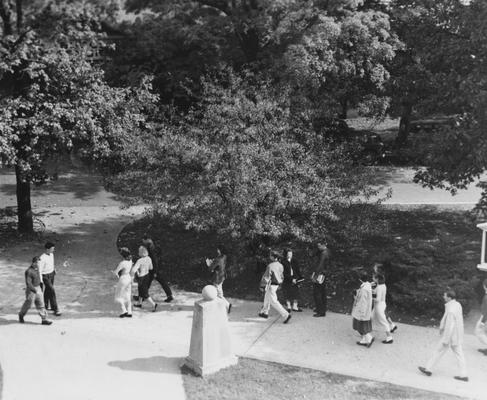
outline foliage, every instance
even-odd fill
[[[31,17],[25,30],[5,36],[0,40],[0,80],[2,88],[0,99],[0,157],[4,165],[16,167],[18,183],[42,183],[55,172],[55,157],[61,153],[75,150],[79,151],[92,161],[104,159],[128,140],[128,135],[132,135],[144,128],[145,113],[157,99],[150,93],[150,83],[144,80],[139,88],[129,88],[121,89],[108,86],[104,79],[103,71],[91,62],[99,49],[104,47],[103,37],[100,32],[95,8],[77,4],[62,4],[57,5],[51,4]],[[18,214],[30,212],[30,203]]]
[[[127,148],[126,170],[113,180],[115,189],[145,201],[154,202],[157,211],[198,230],[213,230],[250,241],[260,237],[276,238],[287,235],[310,241],[326,233],[326,222],[337,218],[337,209],[375,194],[370,185],[370,173],[359,164],[351,163],[348,149],[343,145],[334,145],[324,136],[312,129],[311,124],[294,120],[290,112],[289,97],[284,87],[276,93],[270,86],[249,86],[246,81],[230,71],[223,71],[220,83],[204,82],[204,99],[197,108],[181,119],[165,121],[157,138],[148,135]]]

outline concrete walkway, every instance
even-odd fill
[[[136,310],[132,319],[118,319],[119,310],[113,300],[115,280],[110,272],[119,261],[115,243],[119,231],[128,223],[142,214],[143,208],[121,210],[117,201],[100,189],[90,187],[90,194],[82,188],[86,180],[79,180],[80,191],[72,193],[69,181],[61,189],[54,187],[34,194],[34,201],[49,233],[45,237],[56,241],[56,260],[59,267],[65,259],[71,264],[68,268],[57,267],[56,286],[63,317],[53,317],[54,324],[49,327],[39,325],[40,319],[32,309],[22,326],[17,321],[17,313],[23,301],[23,273],[32,256],[42,252],[43,241],[39,241],[34,248],[32,243],[20,243],[10,248],[0,247],[0,362],[3,372],[2,400],[91,400],[147,398],[157,396],[176,400],[185,398],[179,367],[188,353],[191,329],[192,307],[199,294],[176,292],[176,301],[168,305],[162,302],[157,313]],[[235,351],[241,356],[279,362],[472,398],[483,399],[487,390],[487,358],[476,351],[480,346],[472,335],[466,335],[465,349],[471,382],[465,383],[456,381],[452,378],[457,372],[453,356],[448,354],[430,379],[417,372],[417,365],[424,365],[439,338],[436,330],[400,324],[393,345],[382,345],[380,335],[370,350],[355,345],[357,337],[351,328],[351,317],[344,315],[329,313],[326,318],[312,318],[310,310],[294,315],[289,325],[284,325],[275,316],[265,321],[256,316],[262,304],[235,299],[230,321]],[[165,298],[159,287],[153,284],[152,292],[157,302]],[[54,204],[50,192],[56,196]]]

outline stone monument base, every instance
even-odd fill
[[[212,364],[202,365],[198,362],[193,360],[189,355],[185,360],[184,366],[188,367],[190,369],[199,376],[203,376],[214,373],[220,370],[236,364],[238,363],[238,358],[235,356],[230,356],[225,359],[221,359],[216,362]]]

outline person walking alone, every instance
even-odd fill
[[[325,242],[317,244],[317,248],[319,260],[311,277],[313,284],[313,294],[315,305],[315,312],[314,317],[322,317],[326,316],[327,306],[326,277],[326,275],[328,268],[330,253]]]
[[[268,314],[271,306],[279,313],[284,320],[283,323],[287,324],[291,318],[291,313],[287,312],[279,302],[277,296],[277,290],[284,280],[283,266],[279,261],[279,253],[272,251],[270,257],[271,262],[268,265],[261,281],[261,287],[265,292],[264,303],[259,315],[261,318],[268,318]]]
[[[463,337],[464,333],[463,312],[461,304],[456,301],[456,293],[453,289],[448,289],[444,292],[443,297],[445,304],[445,311],[441,321],[439,330],[441,338],[434,353],[426,365],[426,367],[417,367],[421,372],[428,376],[432,375],[431,370],[446,352],[451,348],[458,362],[460,370],[460,375],[454,377],[454,379],[467,382],[468,380],[466,365],[463,350]]]
[[[223,291],[223,283],[226,277],[227,257],[225,247],[222,245],[218,245],[216,250],[217,252],[217,257],[214,259],[206,259],[206,263],[211,273],[211,280],[212,284],[216,287],[217,291],[217,296],[225,302],[228,314],[231,312],[232,304],[227,301],[224,296]]]
[[[32,302],[34,302],[42,321],[42,325],[51,325],[53,322],[47,319],[47,313],[44,305],[43,294],[40,285],[41,281],[39,271],[39,265],[40,257],[35,256],[32,260],[30,267],[25,272],[25,279],[26,287],[25,291],[26,299],[22,306],[18,316],[20,323],[24,323],[24,317],[32,306]]]
[[[54,258],[55,245],[51,242],[47,242],[44,247],[45,247],[44,253],[40,256],[39,263],[39,269],[44,291],[44,304],[51,307],[53,311],[55,316],[61,316],[58,306],[56,294],[54,287],[54,279],[56,274]]]

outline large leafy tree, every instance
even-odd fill
[[[122,146],[128,138],[144,128],[144,112],[155,100],[149,91],[149,86],[145,81],[139,89],[124,89],[112,88],[106,84],[102,70],[92,63],[104,45],[100,32],[98,18],[100,14],[95,7],[79,3],[52,3],[44,7],[38,4],[25,15],[21,1],[16,2],[15,18],[2,0],[0,10],[4,34],[0,41],[0,138],[0,155],[3,165],[15,167],[17,185],[18,229],[22,232],[32,232],[33,226],[30,192],[31,183],[41,184],[48,179],[51,171],[49,166],[58,154],[77,150],[92,160],[102,160]]]
[[[254,86],[248,84],[250,77],[244,79],[233,72],[226,70],[219,77],[203,82],[204,99],[185,117],[173,116],[161,125],[158,136],[141,137],[130,146],[124,156],[127,170],[113,177],[112,188],[137,199],[152,202],[159,213],[199,230],[214,230],[242,239],[242,243],[249,243],[258,238],[277,238],[285,235],[303,240],[312,240],[326,232],[329,221],[337,219],[337,211],[374,193],[370,188],[370,177],[366,169],[350,161],[350,149],[332,145],[325,136],[314,130],[311,124],[293,118],[287,88],[276,89],[268,85]]]

